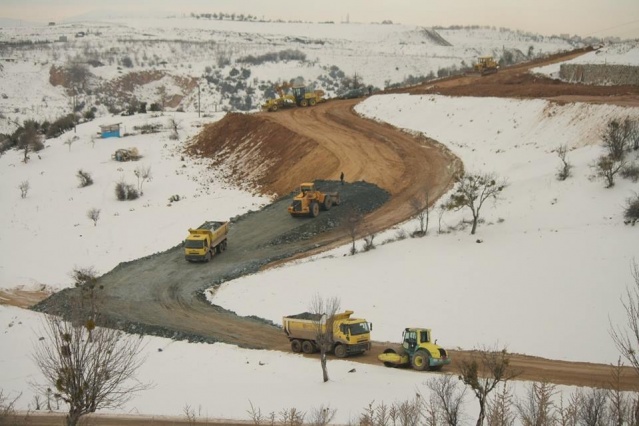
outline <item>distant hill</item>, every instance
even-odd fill
[[[43,23],[30,21],[13,19],[9,18],[0,17],[0,27],[6,28],[21,27],[32,27],[36,26],[47,25]]]

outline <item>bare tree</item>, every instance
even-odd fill
[[[639,413],[631,413],[632,406],[627,395],[626,396],[622,390],[623,364],[620,358],[615,366],[613,364],[611,371],[611,379],[609,383],[609,388],[607,392],[610,420],[610,424],[616,426],[622,426],[631,424],[631,419],[633,415],[635,416]]]
[[[91,321],[95,322],[98,312],[99,299],[98,290],[102,290],[103,286],[98,283],[98,277],[97,273],[93,267],[81,268],[75,267],[70,274],[75,287],[80,289],[81,295],[79,302],[74,313],[84,316],[83,307],[84,309],[84,301],[87,300],[89,304],[90,311],[88,315]]]
[[[639,264],[634,260],[631,269],[631,273],[634,283],[627,287],[625,297],[621,301],[626,318],[626,323],[622,326],[610,324],[610,334],[622,357],[626,359],[634,369],[639,377]]]
[[[121,331],[107,328],[94,328],[90,323],[73,324],[53,316],[46,316],[43,321],[42,336],[36,344],[33,359],[46,380],[46,386],[55,389],[55,395],[70,406],[65,422],[69,426],[77,425],[81,417],[101,409],[109,409],[119,407],[129,400],[136,392],[146,389],[147,385],[134,380],[136,372],[143,362],[140,353],[142,349],[142,338],[132,336],[126,339]]]
[[[337,410],[333,409],[329,406],[320,405],[320,406],[312,409],[308,417],[308,424],[311,426],[326,426],[330,424],[334,418],[336,414]]]
[[[465,208],[471,210],[473,217],[473,225],[471,231],[471,235],[475,234],[480,214],[480,210],[487,199],[498,200],[498,195],[508,186],[505,180],[498,180],[495,174],[489,173],[485,174],[466,174],[459,178],[456,188],[446,204],[448,210],[459,210]]]
[[[356,239],[358,235],[363,222],[363,216],[357,209],[350,206],[345,216],[344,226],[350,237],[352,245],[350,251],[351,255],[357,254],[357,249],[355,243]]]
[[[34,121],[28,120],[21,126],[19,126],[17,140],[17,144],[18,148],[23,150],[23,161],[25,164],[30,160],[29,152],[34,151],[38,151],[43,148],[43,144],[41,140],[41,136],[38,132],[38,124]]]
[[[513,397],[510,388],[507,383],[504,383],[501,391],[496,394],[492,401],[489,401],[487,405],[487,410],[486,419],[488,426],[513,426],[516,418],[513,412]]]
[[[323,299],[318,293],[312,299],[309,312],[322,318],[317,323],[315,332],[317,345],[319,346],[320,355],[320,359],[324,382],[329,381],[327,366],[327,354],[332,348],[334,342],[333,337],[333,332],[335,316],[338,312],[340,308],[340,300],[335,297]]]
[[[604,146],[608,152],[608,156],[614,161],[621,162],[625,157],[626,150],[629,146],[632,138],[633,128],[633,123],[628,117],[622,122],[615,120],[610,121],[601,136]]]
[[[619,160],[612,157],[608,155],[603,155],[598,158],[591,167],[593,168],[595,173],[595,177],[603,179],[606,183],[606,188],[614,187],[614,179],[617,174],[625,167],[626,163],[623,159]]]
[[[163,111],[165,108],[165,106],[168,101],[169,97],[166,87],[163,85],[161,86],[160,86],[156,89],[156,93],[159,99]]]
[[[456,426],[460,424],[463,404],[465,395],[467,388],[463,387],[459,389],[459,382],[455,381],[453,375],[446,374],[427,381],[427,387],[430,389],[434,404],[440,412],[445,424],[449,426]]]
[[[426,235],[428,231],[430,211],[431,210],[430,201],[430,194],[429,190],[426,190],[424,196],[424,201],[417,197],[411,199],[410,204],[412,208],[419,223],[419,230],[412,235],[416,236],[422,236]]]
[[[499,383],[506,382],[516,377],[519,373],[510,366],[510,355],[505,348],[501,350],[483,348],[481,349],[472,351],[469,359],[463,359],[460,363],[460,374],[459,379],[466,385],[470,387],[478,401],[480,409],[476,425],[482,426],[484,422],[486,414],[486,408],[489,395]]]
[[[557,148],[556,152],[558,156],[562,163],[560,167],[557,172],[557,176],[558,180],[563,181],[567,179],[567,178],[571,176],[571,170],[573,166],[568,162],[566,157],[567,155],[567,149],[566,145],[562,145]]]
[[[578,406],[578,411],[577,413],[579,424],[585,426],[608,426],[608,414],[606,404],[606,389],[591,388],[584,392],[578,392],[580,402]]]
[[[553,426],[555,423],[555,417],[554,406],[552,399],[556,392],[555,385],[545,382],[533,382],[529,387],[523,399],[517,402],[516,406],[523,426]]]
[[[24,180],[26,181],[22,181],[18,187],[19,190],[20,188],[21,194],[21,198],[23,198],[23,199],[27,197],[29,189],[30,189],[30,184],[28,180]]]
[[[179,131],[181,127],[181,121],[175,119],[175,117],[171,117],[168,122],[170,129],[171,129],[171,133],[169,137],[172,140],[178,140],[179,138]]]
[[[15,409],[15,405],[17,401],[21,396],[21,394],[19,394],[13,399],[6,395],[2,389],[0,389],[0,425],[10,425],[14,426],[30,424],[29,419],[29,412],[22,414],[18,414]]]
[[[142,188],[144,183],[144,182],[151,179],[152,177],[151,170],[151,166],[146,167],[140,166],[138,166],[134,171],[135,176],[137,177],[138,183],[138,191],[142,196],[143,194]]]
[[[93,208],[87,211],[87,217],[94,222],[94,227],[97,226],[97,223],[99,219],[101,210],[96,208]]]
[[[557,422],[558,426],[577,426],[578,422],[578,413],[580,401],[578,393],[573,393],[564,404],[563,394],[560,394],[559,402],[559,406],[557,408]]]

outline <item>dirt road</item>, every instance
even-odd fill
[[[369,213],[366,220],[371,231],[387,228],[412,216],[409,200],[423,196],[426,187],[433,201],[446,191],[463,165],[446,148],[434,141],[415,137],[390,126],[361,118],[352,109],[357,100],[329,101],[314,107],[251,115],[230,114],[219,122],[207,127],[188,150],[190,154],[214,157],[220,161],[237,162],[240,158],[245,167],[235,171],[238,179],[255,181],[268,193],[285,194],[300,182],[317,179],[335,180],[343,170],[349,184],[338,188],[335,181],[324,182],[327,190],[340,189],[344,196],[344,204],[311,220],[291,218],[284,209],[291,199],[285,196],[261,211],[241,217],[232,224],[229,236],[229,249],[208,264],[186,264],[179,247],[119,266],[99,279],[104,288],[102,310],[111,324],[129,331],[207,342],[223,341],[244,347],[288,350],[288,343],[280,329],[257,319],[241,317],[205,302],[202,290],[258,269],[274,262],[344,242],[347,237],[340,224],[349,208],[356,206]],[[567,85],[528,76],[523,66],[485,77],[464,77],[409,89],[410,93],[438,93],[456,95],[533,97],[578,96],[599,101],[614,98],[617,89]],[[512,365],[523,372],[520,378],[530,380],[546,380],[554,383],[585,386],[607,386],[611,367],[598,364],[570,363],[516,355]],[[38,310],[57,313],[64,312],[73,289],[54,295],[37,306]],[[376,343],[371,353],[353,360],[378,365],[376,357],[385,344]],[[639,381],[628,369],[623,389],[635,389]],[[638,90],[616,94],[633,102]],[[459,360],[469,355],[465,352],[453,352],[452,356]],[[456,371],[454,363],[444,371]]]

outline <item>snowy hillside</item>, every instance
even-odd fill
[[[504,50],[518,50],[527,55],[531,46],[535,55],[573,49],[569,43],[561,39],[539,36],[535,37],[510,31],[483,29],[439,30],[446,45],[432,35],[438,33],[425,28],[403,25],[308,23],[246,22],[178,17],[137,19],[115,18],[106,20],[64,23],[48,26],[0,27],[0,41],[7,43],[2,46],[0,75],[5,83],[0,88],[0,133],[9,132],[26,119],[53,120],[72,111],[74,93],[81,115],[95,106],[98,116],[126,109],[133,99],[150,103],[159,102],[158,87],[164,85],[171,94],[179,94],[182,99],[169,110],[197,111],[199,98],[201,112],[213,112],[227,108],[255,109],[267,97],[272,96],[274,83],[299,77],[324,90],[330,98],[345,90],[349,80],[355,78],[361,83],[381,88],[412,78],[435,74],[441,69],[470,65],[479,55],[490,54],[500,57]],[[87,65],[88,82],[66,83],[59,77],[55,87],[48,85],[53,67],[64,69],[75,65]],[[126,80],[127,76],[147,86],[144,94],[115,90],[112,81]],[[160,72],[170,80],[160,81],[140,74],[146,72]],[[174,78],[194,78],[194,83],[185,87],[177,87]],[[276,62],[262,58],[268,54],[285,56]],[[257,63],[245,62],[251,56],[258,59]],[[242,71],[241,77],[230,78],[236,71]],[[220,88],[220,81],[229,83]]]
[[[603,151],[599,141],[602,130],[611,119],[639,119],[639,109],[577,103],[560,105],[540,100],[394,95],[372,95],[356,107],[359,114],[437,139],[461,158],[467,171],[494,172],[510,183],[497,203],[484,206],[477,235],[469,235],[467,212],[432,212],[427,237],[406,238],[417,226],[416,220],[400,224],[375,237],[376,249],[350,256],[346,246],[226,283],[208,295],[213,303],[243,315],[253,315],[279,323],[282,316],[307,310],[314,294],[339,297],[343,308],[353,310],[373,323],[373,340],[398,342],[404,326],[431,327],[439,345],[453,349],[490,345],[507,346],[508,351],[555,359],[615,364],[619,356],[608,335],[609,325],[622,322],[620,298],[631,281],[630,264],[639,260],[639,227],[622,224],[625,200],[639,191],[638,183],[619,178],[610,190],[592,176],[591,164]],[[34,46],[14,44],[0,55],[0,134],[31,118],[52,119],[69,112],[73,101],[63,87],[49,85],[50,67],[63,65],[77,57],[101,59],[103,65],[91,68],[94,79],[126,85],[121,77],[132,71],[163,71],[167,74],[132,90],[137,98],[154,103],[160,86],[177,91],[179,78],[197,77],[202,88],[202,118],[197,115],[197,88],[186,94],[179,104],[162,113],[110,114],[106,105],[97,105],[97,118],[45,143],[45,148],[23,163],[23,153],[11,149],[0,156],[0,253],[0,289],[59,289],[71,286],[71,269],[93,266],[101,274],[121,263],[162,251],[181,243],[187,228],[210,218],[227,219],[267,204],[270,200],[228,183],[228,170],[210,167],[208,162],[183,155],[186,141],[205,124],[221,119],[229,102],[218,90],[240,57],[290,49],[303,50],[308,60],[257,64],[243,83],[251,87],[301,75],[312,82],[334,65],[348,75],[356,73],[368,83],[379,86],[404,79],[409,74],[424,74],[509,47],[523,51],[550,52],[570,48],[565,42],[491,30],[438,30],[452,46],[439,45],[419,28],[396,25],[211,22],[189,18],[175,18],[64,24],[0,29],[0,41],[68,40]],[[337,410],[335,423],[353,423],[371,402],[391,404],[414,398],[417,392],[430,396],[425,383],[438,375],[357,363],[346,360],[329,360],[330,381],[322,384],[319,360],[285,352],[248,350],[224,344],[195,344],[148,336],[139,380],[154,385],[113,413],[182,417],[189,406],[201,418],[249,419],[251,404],[265,414],[293,408],[309,412],[323,405]],[[41,314],[0,304],[0,390],[17,400],[18,409],[34,409],[36,392],[31,384],[43,380],[30,355],[40,335]],[[554,149],[566,144],[574,175],[562,183],[555,178],[560,162]],[[140,188],[144,194],[134,201],[116,201],[114,187],[120,180]],[[111,156],[117,148],[136,147],[142,156],[138,162],[117,163]],[[96,138],[101,124],[121,123],[125,138]],[[462,424],[473,424],[478,412],[476,401],[467,393]],[[607,53],[636,64],[636,47]],[[80,189],[76,173],[81,169],[91,174],[94,184]],[[516,396],[523,397],[530,384],[518,381],[511,385]],[[140,185],[135,173],[138,168],[150,170],[152,178]],[[78,100],[96,106],[97,92],[84,92]],[[558,386],[555,398],[567,397],[576,389]],[[179,139],[171,139],[170,120],[179,122]],[[93,208],[101,210],[95,224],[86,214]],[[22,199],[19,185],[28,181],[29,191]],[[134,63],[130,69],[120,63],[125,55]],[[219,58],[231,57],[231,63],[218,67]],[[155,125],[162,129],[157,133],[142,132]]]

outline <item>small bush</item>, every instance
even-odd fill
[[[627,201],[625,209],[624,214],[625,223],[635,225],[639,219],[639,192],[633,196],[635,197],[630,197]]]
[[[620,174],[624,179],[629,179],[633,182],[635,183],[639,181],[639,165],[633,163],[627,165],[621,169]]]
[[[157,112],[162,111],[162,108],[160,104],[156,103],[151,103],[151,104],[149,107],[149,111],[153,112]]]
[[[59,136],[70,129],[74,128],[75,122],[75,116],[72,114],[70,114],[58,119],[49,125],[47,129],[46,136],[48,138],[53,138]]]
[[[117,183],[115,188],[116,198],[121,201],[128,200],[133,200],[138,198],[139,194],[137,190],[134,186],[123,181]]]
[[[91,174],[81,169],[79,169],[76,175],[80,181],[80,187],[85,187],[89,186],[93,184],[93,180]]]

